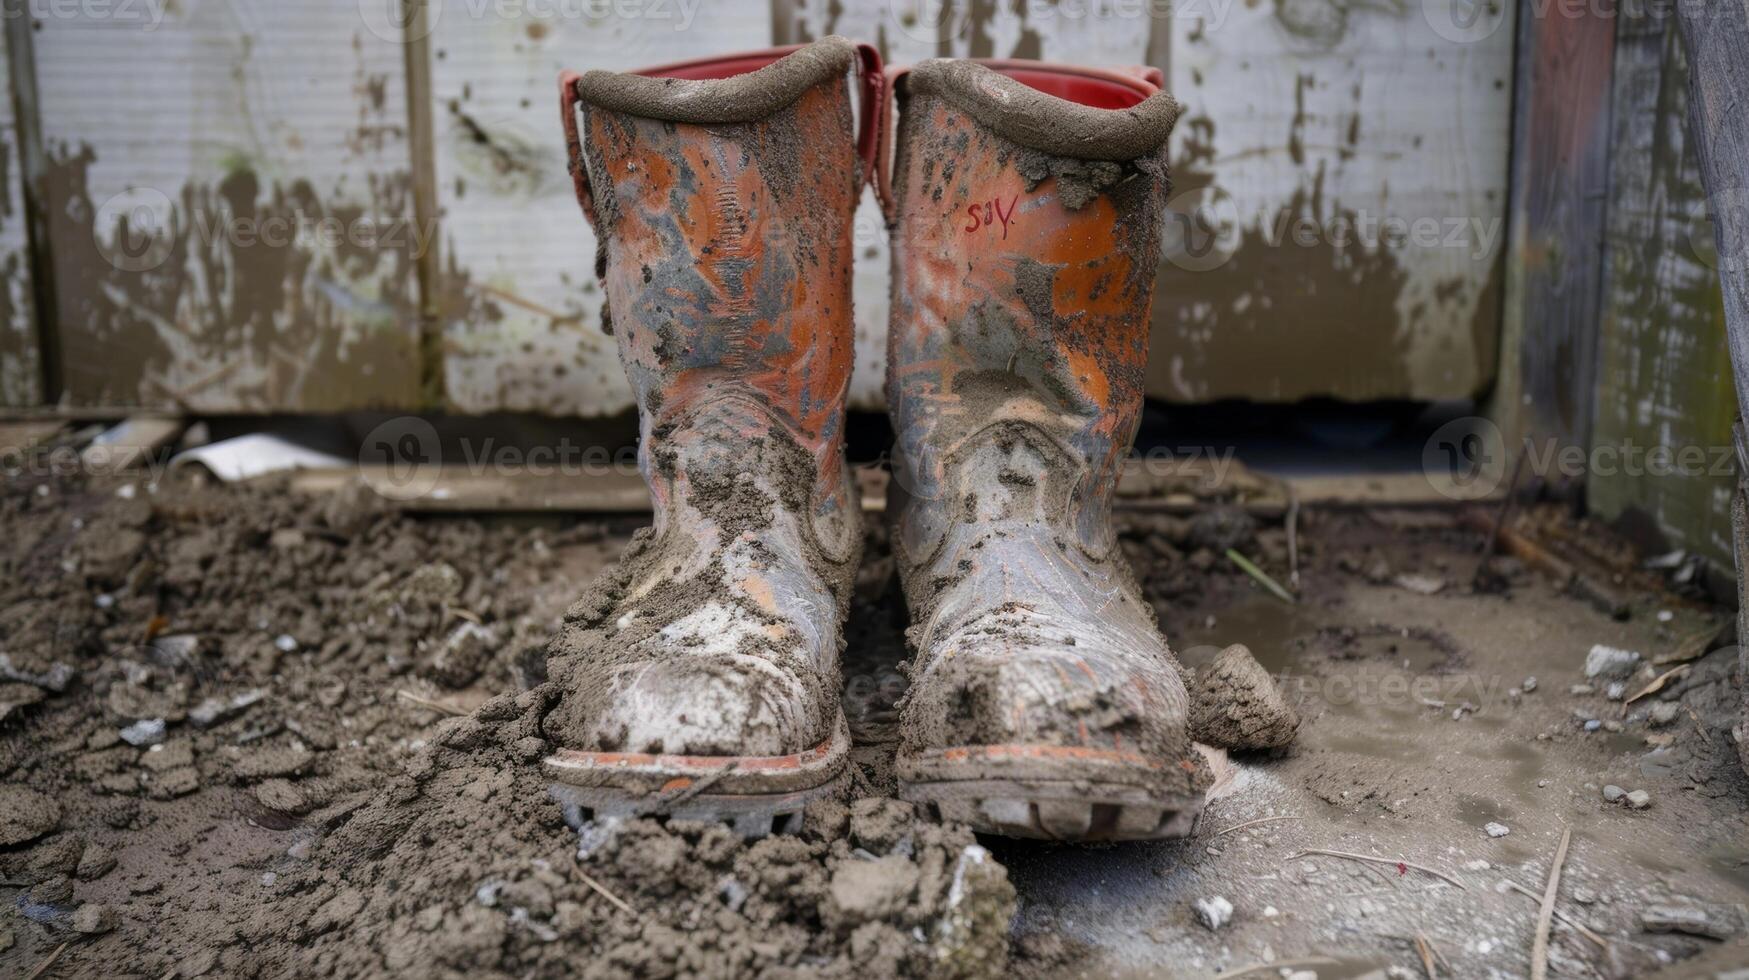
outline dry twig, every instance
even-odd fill
[[[1601,936],[1576,919],[1562,912],[1557,908],[1554,913],[1555,917],[1600,948],[1607,948],[1607,941]],[[1535,901],[1540,901],[1541,897],[1536,893],[1511,880],[1502,880],[1509,889]]]
[[[1438,980],[1438,973],[1431,950],[1431,945],[1422,934],[1418,933],[1414,938],[1414,944],[1422,960],[1428,980]]]
[[[611,892],[592,877],[578,868],[577,873],[581,879],[586,885],[625,913],[637,918],[638,913],[629,905]]]
[[[44,974],[59,958],[69,944],[64,942],[58,947],[26,977],[26,980],[36,980]]]
[[[1571,837],[1571,831],[1568,827],[1562,833],[1544,892],[1536,925],[1531,954],[1531,980],[1545,980],[1547,973],[1547,957],[1549,932],[1554,909],[1554,903]]]
[[[1289,859],[1293,860],[1310,855],[1319,855],[1349,859],[1380,864],[1395,865],[1424,872],[1439,878],[1463,890],[1467,890],[1467,886],[1457,879],[1446,873],[1433,868],[1404,860],[1365,855],[1355,853],[1321,849],[1307,849]]]
[[[1228,548],[1225,555],[1243,571],[1278,598],[1291,605],[1297,604],[1297,599],[1263,570],[1235,549]]]
[[[463,716],[470,712],[453,705],[421,697],[406,690],[401,689],[396,691],[397,696],[418,706],[452,716]]]
[[[1209,840],[1253,826],[1280,821],[1300,819],[1297,815],[1286,815],[1261,818],[1248,821],[1223,829],[1209,835]]]

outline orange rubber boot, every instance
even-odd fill
[[[598,263],[624,368],[636,396],[641,425],[640,468],[652,495],[655,522],[575,605],[549,651],[549,674],[564,694],[545,722],[546,735],[563,747],[544,764],[570,817],[655,813],[730,821],[750,837],[794,821],[809,798],[835,791],[846,771],[849,735],[839,706],[841,630],[861,543],[860,511],[843,453],[844,409],[853,356],[851,294],[852,218],[880,129],[869,118],[857,132],[848,78],[858,66],[866,105],[881,105],[879,56],[835,36],[803,47],[727,57],[626,74],[595,71],[562,79],[565,121],[579,197],[602,242]]]
[[[1012,836],[1080,840],[1172,837],[1190,832],[1211,776],[1187,735],[1188,701],[1184,679],[1117,545],[1110,518],[1115,485],[1139,421],[1158,245],[1168,189],[1166,141],[1179,109],[1147,70],[1126,74],[1037,63],[933,60],[898,77],[900,121],[893,181],[895,239],[887,394],[898,436],[890,518],[911,620],[911,687],[901,710],[901,794],[980,830]]]

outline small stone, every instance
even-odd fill
[[[28,901],[33,904],[54,905],[64,905],[72,901],[74,890],[72,881],[66,877],[57,875],[36,884],[28,893]]]
[[[1570,686],[1569,693],[1576,696],[1587,696],[1595,693],[1595,689],[1592,685],[1586,684],[1575,684]]]
[[[17,785],[0,785],[0,847],[9,847],[33,840],[58,828],[63,812],[58,802],[48,795]]]
[[[1534,676],[1529,676],[1521,683],[1521,690],[1525,693],[1530,693],[1536,691],[1538,684],[1538,679]]]
[[[1605,801],[1612,803],[1620,803],[1627,795],[1627,791],[1616,785],[1605,785],[1602,790],[1602,795]]]
[[[1613,733],[1618,733],[1625,729],[1621,721],[1613,719],[1606,719],[1601,721],[1601,726],[1603,730]]]
[[[117,862],[111,851],[100,844],[90,843],[85,846],[77,864],[75,874],[80,880],[89,881],[101,878],[114,868]]]
[[[1275,918],[1279,915],[1279,911],[1273,906],[1266,906],[1262,913],[1265,918]]]
[[[106,905],[94,903],[88,903],[79,907],[72,916],[72,928],[80,934],[95,935],[109,932],[116,928],[117,917],[114,911]]]
[[[1661,701],[1653,704],[1649,713],[1649,723],[1654,726],[1660,727],[1668,725],[1676,721],[1679,716],[1681,708],[1679,702]]]
[[[1626,683],[1622,681],[1615,681],[1608,684],[1605,690],[1605,695],[1608,700],[1613,701],[1620,701],[1624,699],[1626,695]]]
[[[1599,731],[1602,726],[1602,722],[1596,719],[1592,719],[1584,722],[1584,730],[1589,733]]]
[[[1626,794],[1626,800],[1629,805],[1635,809],[1644,809],[1651,806],[1651,797],[1648,791],[1642,789],[1630,792]]]
[[[1491,868],[1490,862],[1480,859],[1468,861],[1465,865],[1466,870],[1475,871],[1485,871]]]
[[[1504,837],[1510,833],[1510,828],[1503,824],[1496,822],[1489,822],[1483,828],[1489,837],[1494,838]]]
[[[189,721],[199,728],[206,728],[239,714],[265,697],[265,690],[253,689],[239,694],[230,699],[208,698],[188,712]]]
[[[191,766],[185,766],[168,770],[154,775],[146,786],[147,795],[154,799],[165,800],[187,795],[198,790],[201,784],[198,770]]]
[[[834,871],[830,885],[830,900],[835,911],[848,924],[854,926],[900,913],[917,886],[919,874],[917,866],[908,858],[896,854],[870,861],[858,860],[845,861]]]
[[[1736,911],[1728,906],[1696,904],[1660,904],[1648,906],[1641,914],[1642,926],[1648,931],[1658,933],[1680,933],[1722,940],[1730,939],[1742,927]]]
[[[1587,656],[1585,666],[1585,677],[1593,679],[1624,679],[1631,675],[1642,659],[1638,652],[1597,644],[1592,647]]]
[[[275,648],[284,653],[291,653],[296,651],[299,647],[299,643],[295,638],[288,634],[280,634],[274,641]]]
[[[1234,908],[1228,900],[1220,896],[1215,896],[1210,898],[1197,900],[1193,904],[1194,913],[1203,926],[1212,931],[1218,930],[1228,923],[1233,916]]]
[[[166,729],[166,721],[162,718],[152,718],[137,721],[119,731],[120,739],[136,747],[142,747],[159,744],[164,740]]]

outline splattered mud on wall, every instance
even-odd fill
[[[1460,44],[1439,35],[1416,4],[1281,0],[1275,4],[1233,5],[1171,22],[1171,90],[1189,107],[1175,140],[1175,190],[1155,313],[1149,393],[1178,402],[1234,397],[1289,400],[1322,395],[1347,399],[1458,398],[1478,394],[1492,381],[1497,357],[1510,126],[1511,20],[1483,39]]]
[[[124,18],[50,18],[38,24],[37,58],[48,169],[45,187],[66,401],[75,405],[184,407],[202,411],[331,410],[418,405],[421,373],[415,256],[428,242],[413,210],[401,47],[397,38],[377,35],[351,2],[285,4],[242,1],[171,6],[156,27]]]

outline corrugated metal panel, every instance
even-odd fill
[[[329,411],[353,407],[417,405],[421,381],[415,262],[421,236],[413,215],[401,33],[384,5],[346,0],[187,0],[174,4],[50,5],[37,23],[36,47],[42,122],[49,163],[46,190],[66,396],[71,405],[181,406],[200,411]]]
[[[1598,389],[1587,497],[1598,512],[1612,518],[1638,511],[1676,544],[1704,554],[1723,568],[1732,567],[1730,500],[1736,481],[1731,429],[1737,410],[1729,361],[1713,231],[1688,125],[1688,68],[1674,16],[1665,8],[1650,5],[1621,12],[1617,37],[1606,309],[1599,345]]]
[[[498,16],[495,6],[470,0],[446,0],[436,6],[432,37],[437,178],[443,243],[440,314],[444,324],[445,389],[452,408],[465,412],[512,410],[567,415],[606,415],[632,406],[613,338],[600,331],[601,294],[594,275],[595,239],[575,202],[559,136],[556,79],[561,69],[625,69],[770,45],[770,15],[756,5],[716,3],[555,4],[528,8],[554,17]]]
[[[0,83],[7,86],[0,94],[0,406],[16,407],[37,405],[44,400],[41,354],[37,329],[26,218],[25,213],[14,98],[10,83],[12,65],[8,48],[0,44]]]

